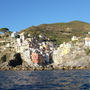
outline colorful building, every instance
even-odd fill
[[[90,38],[88,37],[86,37],[85,40],[85,46],[90,47]]]

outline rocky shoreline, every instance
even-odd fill
[[[21,70],[25,71],[29,70],[30,71],[35,71],[48,70],[72,70],[79,69],[80,70],[85,69],[89,69],[88,66],[84,66],[72,67],[69,66],[65,67],[67,66],[62,66],[62,67],[50,65],[46,66],[43,66],[39,67],[41,66],[37,67],[24,67],[20,65],[21,66],[11,67],[9,66],[5,67],[1,67],[0,70],[1,71],[5,70],[4,71],[10,70],[21,71]]]

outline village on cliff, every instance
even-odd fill
[[[7,43],[7,44],[3,46],[0,47],[0,52],[6,52],[6,50],[9,51],[2,56],[0,56],[0,59],[2,59],[3,63],[0,63],[0,70],[1,70],[5,69],[9,67],[10,68],[14,68],[20,66],[21,66],[21,69],[29,68],[34,68],[34,69],[38,67],[45,67],[50,68],[48,67],[57,68],[61,69],[66,67],[70,69],[75,68],[77,69],[78,68],[80,69],[87,68],[90,61],[90,32],[83,38],[74,36],[72,37],[70,42],[67,42],[69,43],[64,42],[58,46],[54,44],[52,40],[51,40],[47,37],[44,35],[40,35],[37,37],[31,37],[31,35],[30,34],[26,35],[24,32],[20,33],[16,32],[12,32],[8,40],[6,41],[1,41],[0,39],[0,43],[8,42]],[[10,52],[10,55],[7,61],[4,59],[6,59],[9,52]],[[14,51],[14,55],[13,53]],[[4,62],[5,61],[7,62]]]

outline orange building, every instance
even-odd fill
[[[44,64],[44,61],[42,55],[39,54],[35,52],[32,52],[31,58],[33,63],[36,64]]]

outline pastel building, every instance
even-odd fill
[[[18,36],[18,32],[12,32],[11,37],[15,37]]]
[[[85,40],[85,46],[90,47],[90,37],[86,37]]]
[[[73,41],[78,40],[78,37],[74,36],[70,39]]]

